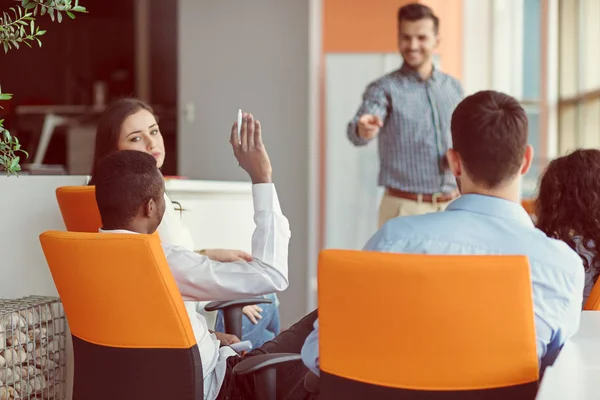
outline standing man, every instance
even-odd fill
[[[370,84],[364,93],[363,102],[354,118],[349,124],[347,133],[350,140],[355,146],[363,146],[379,136],[378,146],[380,161],[379,184],[387,189],[380,205],[379,220],[380,227],[388,220],[398,216],[421,214],[444,210],[449,202],[458,196],[456,182],[448,166],[445,155],[451,146],[450,121],[453,110],[463,97],[462,89],[458,80],[436,69],[433,64],[433,54],[439,43],[439,19],[428,6],[411,2],[398,10],[398,36],[399,50],[404,60],[402,67]]]

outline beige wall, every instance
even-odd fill
[[[179,0],[179,65],[178,170],[180,174],[191,178],[209,180],[248,180],[247,175],[237,165],[228,142],[231,124],[235,120],[238,109],[253,113],[262,123],[265,143],[273,165],[274,179],[284,213],[289,218],[292,234],[289,253],[290,267],[290,288],[280,295],[283,327],[293,323],[307,312],[308,253],[309,143],[308,123],[309,89],[309,1],[254,0],[241,2],[237,0]]]

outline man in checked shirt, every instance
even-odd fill
[[[439,43],[439,20],[430,8],[421,4],[413,3],[401,7],[398,12],[398,38],[399,50],[404,60],[402,67],[370,84],[364,93],[363,102],[354,118],[349,124],[347,133],[350,140],[355,146],[364,146],[377,136],[380,161],[379,185],[387,189],[380,205],[379,222],[380,227],[388,220],[398,216],[421,214],[444,210],[449,202],[459,195],[456,182],[446,162],[446,153],[451,146],[450,123],[452,112],[464,96],[459,81],[435,68],[432,57]]]

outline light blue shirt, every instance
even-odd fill
[[[528,255],[532,282],[538,359],[542,370],[553,362],[565,341],[578,330],[579,325],[584,284],[584,268],[580,257],[564,242],[549,238],[534,226],[526,211],[518,204],[507,200],[468,193],[453,201],[444,212],[415,216],[395,218],[387,222],[367,243],[364,250],[403,253],[426,254],[487,255]],[[319,367],[318,348],[318,319],[314,331],[309,335],[302,350],[302,356],[306,367],[317,373]]]
[[[314,323],[314,330],[310,333],[306,339],[301,351],[301,356],[304,363],[307,367],[311,371],[317,375],[321,374],[320,373],[319,366],[319,339],[318,335],[319,330],[318,317]]]

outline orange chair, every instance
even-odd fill
[[[332,250],[320,253],[318,273],[319,287],[320,361],[321,374],[319,387],[320,399],[396,398],[400,396],[422,399],[475,399],[535,398],[539,374],[529,265],[526,256],[444,256]],[[376,332],[348,328],[348,322],[356,319],[355,315],[368,315],[371,320],[385,322]]]
[[[529,198],[531,199],[524,199],[520,202],[522,206],[532,218],[535,218],[535,199]]]
[[[95,186],[67,186],[57,188],[56,195],[60,210],[65,224],[68,231],[77,232],[97,233],[102,226],[101,218],[96,201],[95,194]],[[260,297],[229,301],[217,301],[209,303],[205,307],[205,311],[212,311],[223,310],[225,332],[242,338],[242,309],[245,305],[271,303],[272,300]],[[159,238],[158,230],[151,235]]]
[[[102,224],[95,197],[95,186],[66,186],[57,188],[56,193],[57,200],[67,231],[97,233]]]
[[[489,400],[514,398],[534,399],[537,392],[539,374],[529,265],[526,256],[436,256],[338,250],[326,250],[320,253],[318,270],[320,358],[319,399],[434,399]],[[271,354],[252,357],[235,366],[234,374],[264,373],[278,364]],[[349,323],[356,320],[356,315],[366,315],[371,320],[381,322],[381,328],[373,329]],[[268,394],[274,379],[257,376],[257,390]]]
[[[595,283],[591,292],[584,305],[584,310],[589,311],[600,311],[600,279]]]
[[[57,232],[45,232],[39,238],[66,314],[73,338],[74,362],[74,378],[73,399],[78,400],[180,399],[185,400],[199,400],[203,398],[203,377],[200,356],[188,316],[178,289],[167,264],[157,236],[145,235]]]

